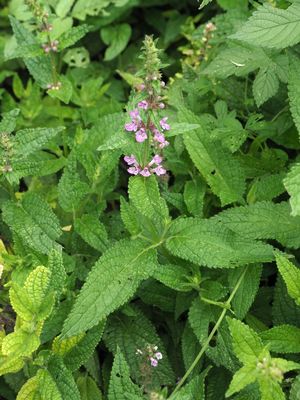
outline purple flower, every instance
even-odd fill
[[[135,137],[137,142],[141,143],[145,141],[147,138],[148,137],[145,129],[144,128],[140,128],[136,133]]]
[[[151,173],[148,168],[149,167],[145,167],[144,169],[140,171],[140,175],[145,176],[143,177],[147,177],[151,175]]]
[[[158,176],[166,174],[166,170],[160,165],[157,166],[157,167],[151,170],[151,172],[155,173]],[[156,353],[159,354],[161,353]]]
[[[151,357],[150,360],[152,368],[153,367],[157,367],[158,363],[158,362],[155,358]]]
[[[135,110],[129,112],[129,114],[132,119],[136,119],[141,120],[139,113],[140,112],[136,109],[133,109]]]
[[[157,360],[161,360],[163,357],[161,352],[157,352],[156,354],[155,352],[155,356]]]
[[[134,131],[134,132],[137,131],[138,127],[138,125],[133,121],[129,122],[131,123],[126,123],[125,126],[125,130],[129,132]]]
[[[147,110],[149,105],[147,104],[149,103],[145,100],[142,101],[138,103],[138,107],[142,109]]]
[[[168,117],[165,117],[160,120],[160,124],[163,130],[170,130],[170,125],[166,123],[168,122],[166,122],[168,119]]]
[[[165,140],[165,141],[159,144],[159,148],[162,149],[165,147],[167,147],[169,144],[169,142]]]
[[[135,167],[130,167],[127,169],[128,173],[132,174],[133,175],[138,175],[140,171],[140,167],[138,166],[133,166]]]
[[[132,156],[126,156],[124,157],[124,161],[129,165],[133,165],[137,166],[138,164],[134,156],[135,155],[130,155]]]
[[[151,161],[150,160],[149,166],[153,166],[151,165],[155,164],[159,165],[162,161],[163,160],[161,156],[159,155],[155,155]]]
[[[155,135],[154,136],[154,140],[160,143],[164,143],[165,141],[165,136],[160,132],[156,129],[154,131]]]

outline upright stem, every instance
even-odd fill
[[[230,307],[230,304],[236,293],[243,280],[248,267],[246,267],[243,271],[240,277],[232,291],[228,299],[225,303],[225,307],[219,317],[208,337],[204,343],[200,351],[195,359],[183,377],[178,383],[168,399],[171,400],[173,397],[179,390],[183,385],[198,363],[206,351],[208,347],[210,342],[214,336],[223,320],[227,312]]]

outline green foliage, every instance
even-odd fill
[[[299,254],[300,242],[299,159],[300,103],[299,82],[300,2],[284,0],[169,0],[50,0],[9,0],[1,3],[0,74],[0,281],[0,397],[4,400],[23,399],[48,400],[218,400],[228,397],[234,400],[295,400],[299,397],[300,348],[299,344],[300,292]]]

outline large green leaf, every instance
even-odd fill
[[[156,256],[152,246],[146,247],[144,242],[140,241],[136,241],[125,240],[117,243],[104,253],[104,254],[94,266],[89,274],[86,282],[82,288],[77,298],[74,306],[63,328],[63,336],[69,337],[85,331],[97,324],[97,323],[126,302],[135,292],[141,281],[152,274],[156,264]]]

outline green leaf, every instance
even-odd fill
[[[115,356],[110,379],[108,394],[108,400],[141,400],[142,398],[141,390],[133,383],[130,377],[129,368],[124,357],[119,348],[118,348]]]
[[[76,152],[72,151],[68,158],[67,164],[58,185],[58,197],[59,203],[63,210],[69,212],[73,212],[79,207],[81,202],[84,198],[90,191],[88,184],[82,180],[77,170]]]
[[[48,267],[51,272],[51,278],[50,285],[51,289],[55,291],[56,293],[56,297],[59,299],[64,287],[65,282],[67,275],[64,267],[62,255],[62,251],[59,251],[54,249],[50,251],[48,258]]]
[[[300,217],[292,217],[290,214],[290,207],[288,203],[284,202],[277,204],[270,202],[260,202],[249,206],[232,208],[224,211],[212,218],[213,221],[219,222],[227,228],[249,239],[275,239],[286,247],[296,248],[300,246]]]
[[[136,354],[137,348],[145,352],[148,345],[158,347],[158,351],[162,353],[163,357],[159,362],[157,367],[151,373],[151,384],[149,383],[153,388],[172,384],[174,381],[174,374],[171,368],[166,351],[161,339],[157,334],[153,325],[137,307],[132,307],[132,311],[135,315],[130,316],[119,314],[110,317],[105,330],[104,337],[104,341],[109,350],[116,354],[119,347],[130,368],[131,374],[135,381],[142,385],[143,383],[143,378],[141,375],[141,363],[145,363],[142,357]]]
[[[107,249],[108,245],[108,239],[106,230],[104,225],[98,220],[97,215],[90,214],[86,214],[79,218],[75,220],[75,230],[87,243],[98,251],[103,252]]]
[[[84,24],[75,27],[73,27],[62,34],[59,38],[59,49],[61,50],[71,46],[84,37],[89,30],[89,29],[88,25]]]
[[[91,357],[97,345],[100,341],[104,330],[105,324],[104,320],[87,332],[83,337],[64,357],[64,362],[68,368],[72,371],[76,371],[82,365]]]
[[[200,265],[215,268],[231,268],[252,263],[261,262],[267,262],[273,260],[272,247],[262,243],[250,240],[240,236],[213,220],[203,220],[195,218],[182,218],[173,222],[168,232],[168,237],[166,243],[166,247],[172,254]]]
[[[2,114],[2,119],[0,125],[0,132],[3,133],[3,132],[8,133],[12,133],[15,129],[18,115],[19,115],[20,110],[18,109],[13,109],[12,111],[6,112]]]
[[[196,177],[193,181],[186,181],[184,189],[184,201],[186,205],[188,210],[193,216],[198,217],[202,217],[203,213],[204,198],[206,189],[204,182],[200,179]]]
[[[61,132],[66,128],[62,127],[58,127],[56,128],[39,128],[27,129],[19,130],[15,136],[13,141],[14,155],[22,158],[26,157],[34,152],[43,148],[60,132]]]
[[[169,220],[169,213],[168,208],[164,199],[160,195],[158,184],[156,178],[152,176],[148,178],[140,177],[131,177],[129,181],[128,191],[130,200],[136,209],[143,215],[154,221],[158,222],[160,226],[165,226]]]
[[[281,172],[276,174],[266,174],[259,177],[254,180],[249,191],[247,195],[247,201],[249,204],[261,201],[271,200],[275,198],[286,191],[283,182],[284,177],[286,176],[286,172]]]
[[[266,331],[261,332],[260,335],[261,339],[269,346],[270,350],[279,353],[300,353],[300,329],[294,326],[290,325],[279,325],[281,326],[276,326]]]
[[[59,89],[48,89],[47,92],[48,93],[50,97],[57,98],[63,102],[67,104],[68,104],[72,96],[73,91],[73,87],[71,82],[70,82],[68,78],[62,75],[58,77],[58,81],[59,81],[61,85],[60,85]]]
[[[109,61],[113,59],[119,55],[123,51],[127,45],[130,39],[131,35],[131,29],[130,25],[126,23],[124,23],[114,26],[108,26],[101,29],[101,37],[104,43],[110,46],[106,50],[104,60]]]
[[[131,205],[122,198],[120,200],[120,207],[121,217],[124,224],[132,236],[134,236],[138,235],[141,231],[139,216],[137,211],[134,206]]]
[[[43,56],[38,57],[26,58],[25,57],[24,62],[30,73],[34,78],[37,83],[43,88],[46,88],[49,83],[53,83],[52,80],[52,71],[50,59],[51,58]],[[9,18],[15,36],[19,47],[26,45],[39,45],[34,35],[25,28],[18,20],[11,16]]]
[[[276,399],[277,400],[285,400],[286,398],[278,382],[272,379],[267,377],[263,377],[262,379],[259,379],[259,384],[261,395],[261,399],[264,400],[272,400]]]
[[[43,369],[39,370],[36,376],[37,378],[39,393],[41,397],[41,400],[63,400],[63,398],[60,393],[53,379],[50,374],[47,370],[41,370]]]
[[[294,56],[290,58],[290,62],[288,78],[288,95],[290,106],[290,111],[295,124],[297,128],[299,135],[300,133],[300,102],[299,98],[300,94],[299,84],[300,86],[299,70],[300,60]],[[300,3],[299,6],[300,8]]]
[[[299,400],[300,386],[300,375],[297,375],[295,379],[294,379],[291,387],[289,400]]]
[[[71,372],[67,369],[62,360],[60,356],[52,355],[48,362],[48,370],[52,378],[55,382],[58,389],[61,395],[62,399],[75,400],[80,400],[80,394]]]
[[[172,397],[173,400],[204,400],[205,398],[205,388],[204,381],[207,374],[210,368],[208,368],[205,370],[199,375],[194,378],[189,382],[178,392],[173,396]]]
[[[20,329],[20,330],[9,334],[3,339],[2,346],[2,351],[3,355],[16,357],[28,357],[39,347],[40,343],[39,337],[34,333],[24,331]]]
[[[300,216],[300,189],[299,191],[300,183],[300,163],[296,163],[298,164],[293,165],[290,171],[287,175],[283,182],[284,182],[284,187],[285,185],[287,191],[291,197],[289,201],[290,201],[291,209],[291,214],[293,217]]]
[[[52,248],[57,248],[56,240],[60,237],[61,231],[58,219],[48,204],[43,199],[31,191],[24,196],[21,203],[16,203],[12,201],[6,202],[2,208],[4,221],[11,227],[12,231],[18,235],[28,247],[47,255]]]
[[[205,69],[204,69],[202,73],[224,79],[232,75],[240,76],[244,76],[257,69],[269,64],[270,60],[262,49],[257,48],[246,44],[234,44],[229,47],[221,50]]]
[[[38,380],[37,376],[33,376],[35,377],[29,379],[22,387],[17,396],[16,400],[42,400],[38,392]]]
[[[275,68],[273,64],[271,64],[265,68],[261,68],[254,81],[253,86],[253,93],[255,101],[258,107],[259,107],[269,99],[274,96],[277,92],[279,88],[279,80],[275,72]]]
[[[272,48],[281,49],[297,44],[300,40],[300,30],[299,26],[300,16],[300,4],[296,2],[286,9],[276,8],[270,4],[266,3],[258,8],[257,9],[250,18],[241,28],[238,32],[230,36],[232,38],[244,41],[254,45]]]
[[[236,355],[241,362],[245,364],[252,363],[256,363],[260,355],[263,350],[263,345],[261,340],[256,332],[240,321],[236,319],[227,318],[232,338],[233,348]]]
[[[292,263],[284,256],[278,252],[276,252],[275,256],[278,269],[286,285],[288,293],[291,297],[295,300],[296,304],[300,306],[300,269],[298,268]]]
[[[190,277],[188,269],[179,265],[169,264],[165,265],[160,265],[154,272],[153,277],[162,283],[166,286],[172,289],[185,292],[191,290],[191,285],[188,279]]]
[[[69,337],[85,331],[95,325],[126,302],[135,292],[141,281],[152,274],[156,264],[156,254],[152,247],[153,246],[145,247],[145,242],[125,240],[117,243],[104,253],[104,254],[94,266],[89,274],[86,282],[80,292],[77,298],[74,306],[65,324],[62,332],[64,337]]]
[[[81,399],[82,400],[102,400],[102,395],[96,383],[91,377],[87,376],[80,376],[77,380],[77,385],[80,393]]]
[[[222,206],[235,202],[242,202],[245,189],[245,178],[243,170],[238,161],[231,153],[231,152],[222,145],[220,141],[213,141],[208,133],[201,127],[184,136],[184,142],[191,157],[195,165],[203,176],[215,194],[220,197]],[[181,110],[180,114],[180,119],[190,123],[201,123],[195,115],[187,110]]]
[[[254,365],[250,364],[244,366],[235,373],[228,389],[226,393],[226,397],[229,397],[243,389],[250,384],[256,381],[257,377],[257,373],[255,363]]]
[[[238,318],[242,320],[246,315],[252,304],[259,288],[260,280],[262,272],[262,265],[253,265],[248,268],[238,289],[232,301],[232,307],[235,314]],[[230,272],[228,278],[229,284],[232,289],[236,284],[241,275],[241,269],[236,269],[231,271]]]
[[[213,1],[211,0],[202,0],[201,5],[200,3],[199,9],[201,9],[207,5],[211,2]]]

